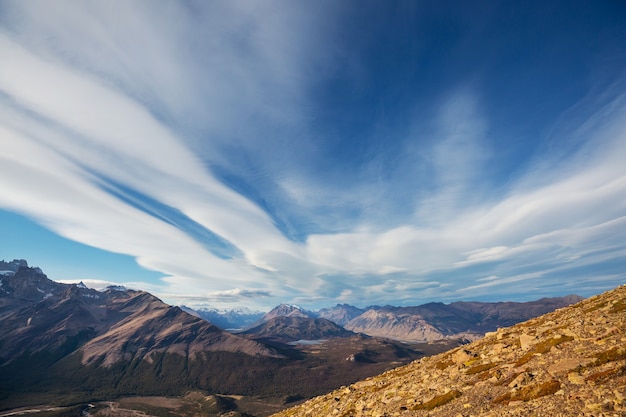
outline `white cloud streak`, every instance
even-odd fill
[[[330,222],[344,222],[343,232],[309,234],[302,243],[292,241],[277,228],[270,211],[219,181],[211,170],[212,164],[228,164],[226,145],[258,153],[259,164],[269,168],[286,132],[311,130],[305,105],[314,69],[324,69],[329,58],[318,58],[328,39],[314,42],[322,13],[264,3],[211,5],[220,10],[197,9],[206,25],[198,25],[178,3],[165,3],[168,15],[141,3],[117,3],[123,13],[103,2],[74,4],[64,9],[35,2],[27,6],[12,2],[8,15],[21,23],[0,31],[0,140],[0,207],[25,214],[64,237],[98,248],[135,257],[141,266],[165,274],[160,284],[138,283],[172,300],[194,299],[224,303],[261,298],[263,302],[309,300],[313,303],[336,300],[370,303],[382,297],[413,299],[488,295],[494,289],[524,282],[553,285],[565,271],[624,260],[626,236],[626,106],[621,95],[580,119],[576,150],[555,160],[539,159],[499,196],[484,200],[481,185],[496,157],[488,143],[489,115],[480,104],[480,92],[466,88],[447,94],[439,107],[429,146],[419,150],[408,147],[407,160],[419,153],[429,166],[406,174],[429,172],[428,187],[408,189],[411,216],[395,221],[382,202],[394,181],[364,182],[347,191],[306,178],[295,163],[280,162],[286,173],[268,170],[269,181],[293,200],[282,212],[323,222],[320,206],[335,207],[349,204],[376,205],[383,214],[355,219],[333,215],[326,230],[339,229]],[[175,210],[240,251],[231,259],[220,258],[181,227],[154,216],[106,190],[112,182]],[[619,281],[623,276],[607,273],[603,282]],[[258,138],[273,130],[279,138]]]

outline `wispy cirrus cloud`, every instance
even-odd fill
[[[546,132],[510,170],[512,133],[500,127],[501,109],[492,105],[501,98],[490,95],[480,68],[427,95],[410,83],[388,86],[376,79],[395,79],[367,67],[390,57],[372,60],[369,43],[383,42],[376,38],[350,43],[360,31],[345,22],[351,5],[299,5],[280,2],[225,3],[165,2],[160,8],[142,1],[74,3],[4,2],[0,15],[0,139],[0,207],[25,215],[62,236],[97,248],[134,257],[141,267],[163,273],[161,281],[133,283],[173,302],[196,300],[200,302],[269,304],[290,300],[318,304],[339,300],[362,304],[500,296],[524,298],[531,287],[533,294],[554,294],[560,283],[589,290],[623,281],[619,267],[626,253],[626,167],[626,102],[621,78],[561,107],[553,124],[536,129]],[[413,101],[396,92],[401,105],[388,105],[388,91],[396,91],[415,89]],[[341,118],[364,122],[365,126],[352,126]],[[418,47],[403,52],[426,53]]]

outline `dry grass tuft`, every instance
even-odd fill
[[[497,363],[484,363],[486,364],[482,364],[476,365],[468,369],[467,368],[466,374],[468,375],[472,375],[480,373],[491,369],[497,366],[499,364]]]
[[[574,340],[574,337],[570,336],[561,336],[559,337],[551,338],[540,342],[534,346],[516,362],[515,366],[520,366],[525,364],[530,361],[535,354],[542,354],[548,352],[552,347],[557,346],[562,343]]]
[[[615,347],[609,350],[596,354],[596,360],[592,363],[590,367],[600,366],[607,363],[615,361],[622,360],[626,359],[626,349],[618,347]]]
[[[610,369],[592,374],[585,378],[585,381],[597,383],[605,382],[616,376],[626,375],[626,365],[618,368]]]
[[[516,391],[510,392],[496,398],[493,402],[497,404],[503,404],[512,401],[527,401],[556,393],[561,387],[560,381],[552,380],[541,384],[530,385],[522,388]]]
[[[611,313],[615,313],[620,312],[626,310],[626,299],[621,299],[613,305],[611,309],[608,311]]]
[[[446,404],[461,396],[461,392],[456,390],[452,390],[442,395],[437,396],[426,402],[422,404],[416,405],[412,410],[431,410],[438,407]]]

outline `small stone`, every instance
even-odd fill
[[[473,357],[470,351],[464,350],[465,349],[460,349],[452,355],[452,360],[455,364],[459,365],[464,363],[471,359]]]
[[[575,372],[572,372],[568,374],[568,380],[572,383],[576,385],[581,385],[585,384],[585,379],[579,374]]]
[[[506,346],[502,343],[497,343],[491,346],[491,354],[496,354],[502,352],[502,350],[504,350]]]
[[[525,385],[533,379],[532,375],[528,373],[524,372],[526,373],[522,373],[510,382],[508,386],[511,388],[519,387],[523,385]]]
[[[553,364],[548,367],[548,371],[552,374],[556,374],[556,373],[568,371],[576,368],[579,366],[583,366],[593,361],[593,359],[589,358],[569,358],[567,359],[561,360]]]
[[[523,350],[527,350],[533,343],[536,339],[534,336],[532,336],[525,334],[521,334],[519,337],[520,342],[522,351]]]

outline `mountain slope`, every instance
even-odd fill
[[[357,317],[365,312],[365,310],[352,306],[348,304],[338,304],[333,307],[320,309],[317,313],[319,317],[327,319],[341,326],[345,326],[349,321]]]
[[[445,338],[445,334],[440,331],[418,315],[404,314],[381,310],[368,310],[347,323],[344,328],[372,336],[383,337],[402,340],[421,341],[428,341],[437,340]]]
[[[486,303],[480,302],[455,302],[450,304],[436,303],[430,303],[419,306],[407,307],[373,307],[346,323],[344,327],[349,330],[375,336],[407,341],[432,341],[450,337],[462,337],[474,340],[482,336],[486,332],[495,330],[499,327],[509,326],[582,300],[577,296],[565,296],[567,297],[545,298],[536,301],[519,303],[513,302]]]
[[[50,280],[38,269],[21,265],[14,275],[2,277],[4,293],[0,294],[3,308],[0,332],[0,365],[23,355],[30,355],[43,351],[69,354],[68,349],[75,347],[84,365],[96,364],[107,367],[119,360],[148,359],[152,353],[163,352],[195,357],[201,351],[221,351],[236,352],[256,356],[280,356],[270,348],[256,342],[224,332],[206,321],[188,314],[178,308],[167,305],[149,293],[138,291],[120,291],[110,290],[101,292],[77,285],[61,284]]]
[[[471,344],[437,355],[420,359],[412,363],[332,392],[276,414],[277,417],[316,415],[367,416],[395,415],[402,416],[446,416],[489,415],[526,416],[530,415],[575,416],[626,415],[626,285],[616,289],[508,328],[502,328]]]
[[[30,268],[22,261],[0,264],[0,410],[41,404],[66,405],[88,404],[126,396],[161,396],[178,397],[195,390],[207,393],[258,396],[276,410],[295,398],[308,398],[433,352],[444,351],[445,346],[410,346],[358,336],[333,338],[318,346],[290,346],[283,343],[264,343],[225,332],[207,321],[165,304],[149,293],[112,287],[101,292],[79,285],[61,284],[50,280],[37,268]],[[287,320],[283,329],[305,332],[307,338],[350,333],[328,320],[302,317],[294,310],[294,315],[275,321]]]
[[[125,298],[116,298],[113,304],[119,304],[117,311],[132,311],[132,313],[112,326],[107,332],[92,339],[78,350],[82,355],[82,364],[87,365],[98,363],[102,366],[109,366],[120,360],[146,359],[151,362],[153,353],[173,353],[193,359],[201,352],[213,352],[217,351],[236,352],[254,356],[280,357],[275,351],[256,342],[227,333],[208,322],[186,313],[179,308],[170,306],[148,293],[139,292],[130,294]]]
[[[247,308],[228,309],[220,310],[213,308],[202,308],[194,309],[185,306],[181,306],[182,310],[198,317],[202,318],[223,329],[241,329],[246,327],[258,320],[265,314],[263,312],[253,311]]]
[[[241,334],[280,339],[285,341],[312,340],[323,339],[337,337],[345,337],[354,336],[355,334],[334,323],[329,320],[321,318],[308,318],[297,316],[280,317],[275,317],[260,325],[247,330]]]
[[[240,377],[251,367],[270,373],[288,359],[276,349],[262,343],[225,332],[203,319],[187,314],[177,307],[168,306],[147,292],[111,289],[101,292],[79,285],[59,283],[49,280],[41,270],[20,264],[15,272],[9,271],[0,277],[0,409],[9,404],[15,406],[37,404],[43,401],[70,403],[97,398],[115,397],[123,394],[180,395],[190,389],[246,391],[254,391],[262,388],[258,382],[251,383]]]

